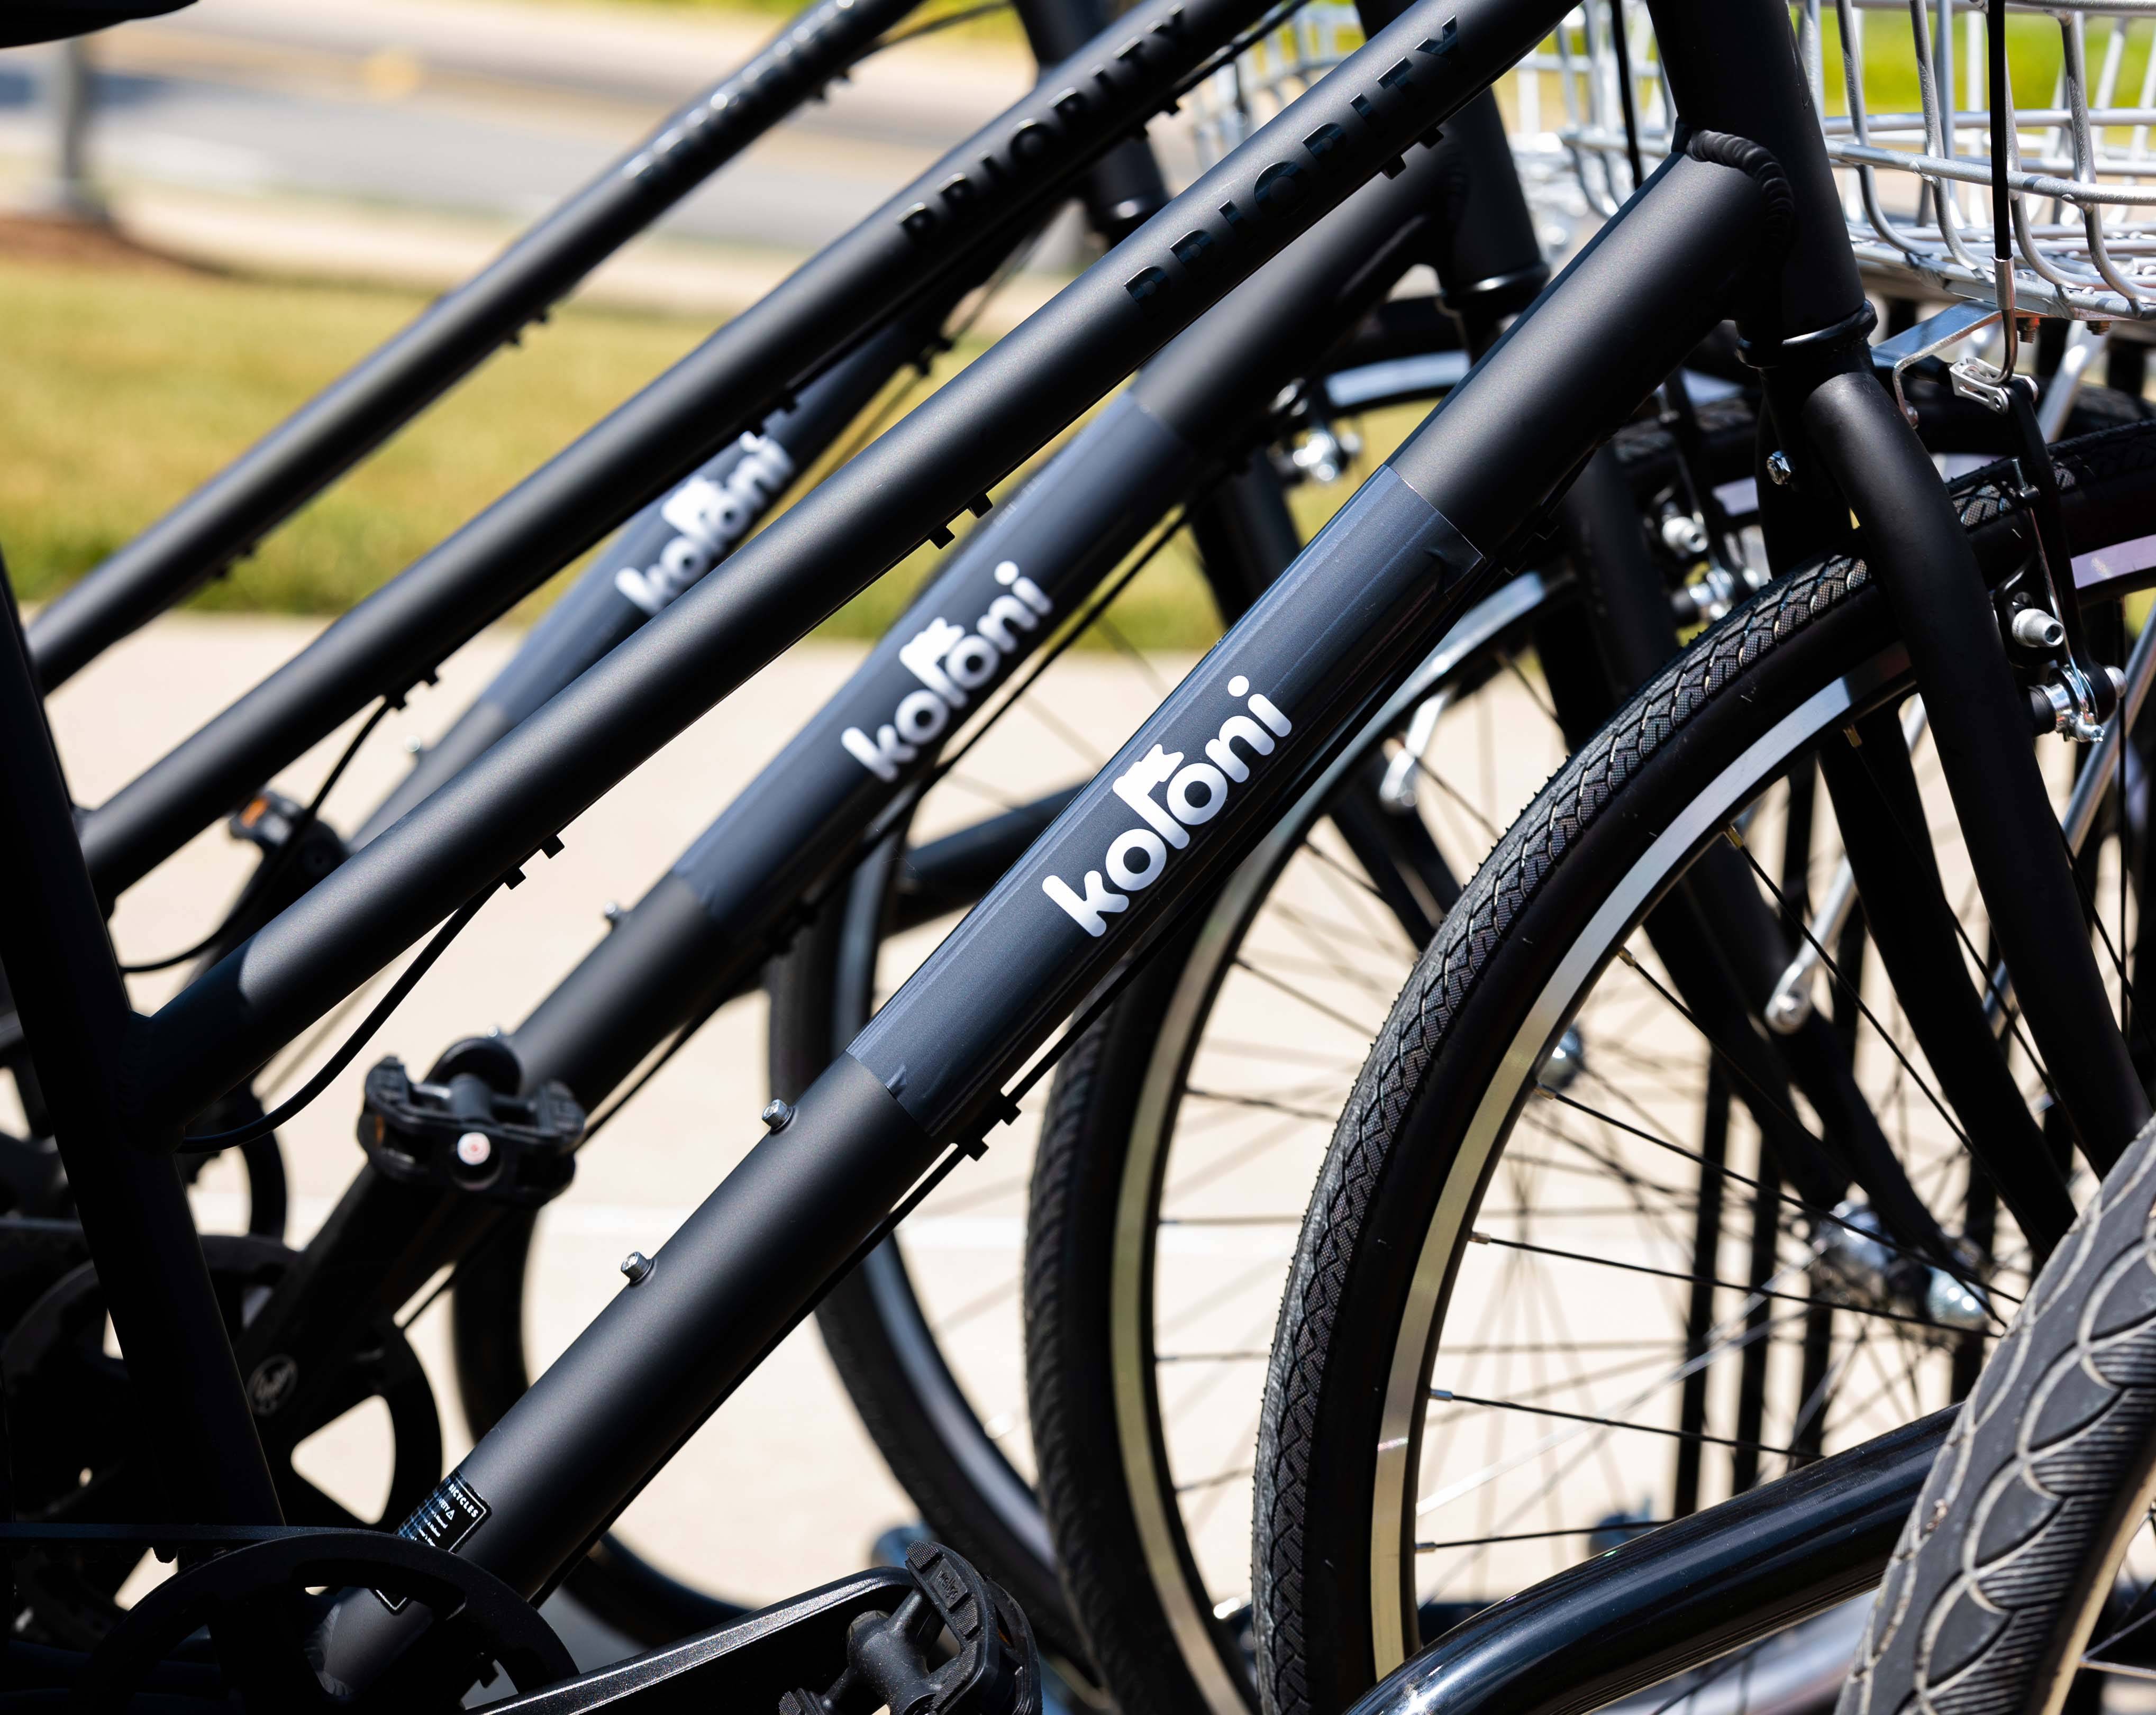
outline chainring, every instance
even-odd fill
[[[307,1355],[307,1386],[294,1374],[250,1378],[249,1396],[286,1518],[290,1523],[391,1531],[433,1489],[442,1471],[441,1428],[430,1383],[404,1334],[386,1312],[362,1323],[343,1353]],[[159,1502],[141,1457],[124,1361],[106,1349],[107,1308],[92,1266],[86,1262],[67,1271],[23,1314],[0,1345],[0,1388],[4,1388],[17,1518],[31,1523],[121,1522],[157,1517]],[[16,1635],[78,1649],[91,1648],[119,1617],[115,1595],[141,1557],[137,1548],[97,1544],[26,1553],[17,1564]],[[389,1491],[379,1518],[361,1519],[297,1471],[292,1456],[300,1443],[357,1405],[377,1398],[387,1409],[393,1447]],[[298,1256],[273,1238],[208,1234],[201,1242],[228,1332],[237,1337]]]

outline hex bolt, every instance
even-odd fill
[[[1775,486],[1787,486],[1794,480],[1794,472],[1786,453],[1778,449],[1769,453],[1766,460],[1766,471],[1770,480]]]
[[[1660,532],[1666,547],[1680,556],[1696,558],[1704,554],[1708,547],[1708,534],[1698,519],[1688,513],[1673,512],[1662,520]]]
[[[642,1283],[651,1273],[654,1266],[652,1260],[639,1250],[632,1250],[623,1261],[619,1266],[630,1287],[634,1287]]]
[[[490,1138],[482,1133],[474,1131],[461,1134],[455,1145],[455,1152],[458,1160],[467,1168],[478,1168],[486,1164],[492,1157],[493,1148]]]
[[[2052,613],[2031,606],[2015,614],[2010,628],[2015,642],[2024,648],[2045,654],[2055,652],[2066,642],[2066,631],[2062,624]]]
[[[790,1122],[794,1112],[793,1108],[783,1099],[774,1098],[762,1110],[761,1119],[770,1131],[775,1132],[783,1129]]]

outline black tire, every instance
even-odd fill
[[[1005,1457],[942,1355],[896,1245],[887,1245],[826,1299],[817,1317],[835,1368],[895,1476],[920,1505],[926,1524],[1021,1599],[1045,1646],[1073,1661],[1084,1660],[1084,1634],[1059,1580],[1050,1524],[1029,1481]],[[851,940],[829,911],[772,969],[772,1065],[774,1093],[798,1093],[866,1018],[861,999],[843,999],[840,968],[850,958],[856,986],[872,960],[863,940],[877,908],[865,894],[851,906]],[[1653,422],[1630,425],[1617,439],[1627,479],[1643,508],[1652,509],[1678,482],[1676,440],[1669,430]],[[1753,416],[1746,399],[1718,400],[1702,413],[1714,480],[1731,480],[1750,471]]]
[[[1126,1715],[1255,1707],[1246,1577],[1247,1477],[1265,1337],[1286,1274],[1286,1250],[1269,1261],[1263,1235],[1294,1230],[1337,1109],[1400,980],[1489,841],[1538,778],[1522,762],[1532,688],[1507,669],[1553,625],[1585,622],[1570,579],[1528,575],[1465,618],[1389,717],[1373,721],[1328,777],[1297,804],[1060,1065],[1035,1159],[1029,1214],[1025,1291],[1028,1385],[1042,1492],[1070,1593],[1106,1688]],[[1502,732],[1512,795],[1481,803],[1473,737]],[[1417,724],[1409,707],[1444,709],[1445,726],[1422,728],[1413,772],[1390,773],[1424,790],[1404,801],[1383,786]],[[1550,721],[1543,768],[1563,757],[1563,736]],[[1200,1430],[1194,1417],[1243,1430],[1234,1440]],[[1179,1255],[1171,1232],[1219,1256]],[[1223,1564],[1224,1535],[1240,1565]]]
[[[2101,1680],[2082,1671],[2130,1545],[2145,1530],[2156,1488],[2156,1125],[2148,1127],[2118,1162],[2037,1279],[1941,1448],[1876,1596],[1837,1715],[1865,1715],[1921,1707],[1949,1715],[2007,1709],[2056,1715],[2080,1687],[2100,1707]],[[2133,1653],[2145,1670],[2147,1646],[2136,1639]]]
[[[1560,770],[1478,873],[1416,967],[1342,1116],[1302,1230],[1272,1353],[1260,1447],[1255,1575],[1261,1690],[1270,1715],[1329,1715],[1348,1707],[1420,1641],[1416,1576],[1418,1476],[1440,1326],[1503,1147],[1576,1009],[1654,903],[1809,747],[1907,690],[1885,603],[1861,559],[1838,556],[1812,563],[1764,591],[1703,635]],[[2156,525],[2156,432],[2135,425],[2059,448],[2056,456],[2077,548],[2128,542]],[[2005,488],[1982,472],[1957,485],[1957,498],[1989,577],[2005,577],[2026,557],[2028,532]],[[1767,1232],[1779,1236],[1780,1207],[1768,1201]]]

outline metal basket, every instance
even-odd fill
[[[1989,301],[1994,298],[1991,160],[1982,0],[1798,0],[1799,48],[1845,198],[1852,244],[1867,270],[1921,281],[1930,290]],[[2046,51],[2056,30],[2058,65],[2049,105],[2011,113],[2010,162],[2015,300],[2020,310],[2092,321],[2156,320],[2156,156],[2149,146],[2156,116],[2156,0],[2009,0],[2010,12],[2030,20],[2010,30],[2010,45]],[[1590,208],[1606,217],[1633,187],[1609,0],[1596,0],[1572,16],[1523,67],[1522,86],[1562,105],[1560,139]],[[1640,148],[1649,171],[1668,151],[1671,108],[1643,0],[1622,0]],[[1917,100],[1916,110],[1870,112],[1864,97],[1868,48],[1871,70],[1883,80],[1904,66]],[[1828,54],[1839,59],[1839,90],[1828,87]]]
[[[1200,169],[1212,166],[1363,44],[1364,36],[1356,8],[1344,0],[1309,0],[1288,18],[1190,93],[1191,134]],[[1508,110],[1527,114],[1530,121],[1512,130],[1513,151],[1545,248],[1558,252],[1569,247],[1578,220],[1589,210],[1578,187],[1573,162],[1555,131],[1543,130],[1535,91],[1508,77],[1500,92]]]
[[[1363,30],[1354,7],[1340,0],[1312,0],[1191,91],[1194,136],[1201,167],[1210,167],[1363,44]]]

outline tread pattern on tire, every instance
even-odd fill
[[[2147,1477],[2156,1425],[2156,1124],[2145,1127],[2054,1253],[1984,1369],[1930,1472],[1877,1594],[1836,1715],[1868,1715],[1918,1707],[1943,1715],[1991,1715],[2046,1707],[2046,1676],[2073,1631],[2092,1579],[2109,1576],[2106,1549],[2128,1494]]]
[[[1260,1688],[1266,1715],[1331,1715],[1313,1707],[1304,1669],[1303,1529],[1318,1399],[1345,1281],[1391,1143],[1428,1067],[1505,933],[1581,834],[1609,808],[1630,778],[1702,711],[1731,692],[1760,660],[1823,617],[1857,600],[1872,584],[1866,562],[1854,554],[1824,556],[1773,584],[1702,634],[1553,775],[1479,870],[1411,973],[1343,1111],[1302,1226],[1269,1368],[1257,1459],[1253,1578],[1259,1640]],[[2156,436],[2131,423],[2060,448],[2055,460],[2062,492],[2156,467]],[[1973,532],[2004,521],[2020,537],[2006,466],[1993,465],[1962,479],[1953,490],[1964,529]]]
[[[1070,1312],[1060,1271],[1043,1266],[1042,1247],[1028,1243],[1024,1288],[1027,1394],[1034,1425],[1037,1487],[1059,1547],[1059,1573],[1072,1612],[1080,1623],[1093,1663],[1106,1684],[1128,1683],[1129,1664],[1117,1660],[1117,1633],[1085,1624],[1086,1617],[1112,1611],[1122,1600],[1121,1581],[1093,1557],[1072,1549],[1086,1534],[1065,1528],[1070,1499],[1092,1493],[1101,1475],[1092,1465],[1085,1440],[1067,1430],[1069,1414],[1060,1408],[1067,1366],[1060,1361],[1058,1347],[1065,1316]],[[1109,1021],[1104,1019],[1086,1031],[1056,1068],[1029,1196],[1028,1229],[1062,1220],[1081,1160],[1071,1134],[1083,1129],[1090,1110],[1090,1086],[1102,1068]]]

